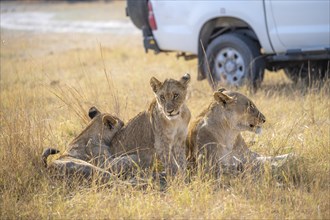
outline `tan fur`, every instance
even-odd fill
[[[190,126],[187,140],[188,152],[188,160],[196,165],[199,162],[203,161],[204,165],[207,170],[213,169],[217,175],[220,170],[226,168],[238,168],[240,164],[244,164],[255,159],[260,156],[256,153],[250,151],[241,135],[242,130],[243,131],[259,132],[263,123],[265,122],[265,117],[257,108],[249,98],[237,92],[232,92],[222,89],[214,93],[214,98],[208,108],[204,110]]]
[[[79,176],[83,178],[90,179],[95,175],[101,176],[101,181],[105,182],[109,180],[111,176],[109,172],[105,170],[111,166],[110,162],[111,156],[109,146],[113,137],[124,125],[120,119],[116,117],[106,113],[101,114],[94,106],[90,111],[93,110],[93,118],[83,131],[70,143],[68,149],[57,159],[47,166],[47,157],[51,154],[59,152],[55,150],[51,153],[51,149],[46,149],[42,156],[45,164],[49,170],[58,175],[69,177],[75,175]]]
[[[111,153],[118,156],[127,155],[137,155],[137,159],[136,163],[143,168],[148,168],[152,166],[153,162],[157,159],[161,161],[167,172],[174,174],[179,170],[183,170],[186,168],[185,145],[185,141],[187,133],[187,129],[190,118],[190,112],[185,103],[187,92],[187,87],[190,79],[190,75],[186,74],[179,80],[168,79],[163,82],[158,81],[155,77],[151,78],[150,83],[155,95],[155,98],[150,105],[148,110],[140,113],[126,124],[120,132],[116,135],[111,144]]]

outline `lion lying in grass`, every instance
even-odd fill
[[[89,116],[92,120],[87,126],[69,145],[68,149],[56,160],[49,164],[47,164],[47,158],[49,155],[59,153],[59,151],[55,149],[49,148],[44,151],[42,155],[42,161],[49,171],[58,176],[67,177],[76,176],[79,178],[90,180],[95,175],[100,177],[100,182],[105,183],[110,179],[111,175],[106,169],[111,169],[113,160],[110,153],[109,148],[110,143],[116,133],[123,127],[124,123],[118,118],[106,113],[101,113],[93,106],[89,111]]]
[[[225,89],[220,89],[214,93],[214,99],[209,106],[197,118],[193,123],[191,123],[187,139],[188,159],[192,164],[201,168],[206,172],[210,172],[217,176],[223,172],[227,172],[232,173],[243,168],[248,164],[253,164],[257,166],[266,161],[271,161],[282,160],[288,157],[288,155],[283,155],[275,157],[263,157],[256,153],[249,150],[241,134],[242,131],[248,131],[257,133],[261,133],[261,128],[266,119],[264,115],[260,112],[252,101],[245,96],[237,92],[226,91]]]
[[[120,174],[136,168],[151,168],[154,163],[159,160],[167,172],[173,175],[180,171],[185,171],[186,167],[185,142],[188,130],[188,126],[190,119],[190,112],[185,103],[186,99],[187,89],[190,78],[190,74],[185,74],[180,80],[168,79],[162,83],[152,76],[150,84],[156,97],[150,105],[149,109],[139,114],[131,120],[123,127],[124,123],[119,119],[109,114],[102,114],[95,108],[90,108],[89,115],[92,119],[88,126],[70,144],[68,150],[58,159],[47,165],[47,156],[60,152],[55,149],[46,149],[42,156],[44,163],[49,170],[55,170],[56,173],[61,173],[66,176],[79,175],[89,180],[95,173],[101,176],[102,183],[110,179],[112,173]]]

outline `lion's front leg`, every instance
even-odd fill
[[[293,158],[296,156],[292,153],[290,153],[288,154],[280,155],[272,157],[273,156],[260,156],[256,158],[256,161],[262,163],[271,162],[269,163],[273,166],[271,167],[277,167],[286,162],[288,159]]]
[[[233,154],[237,159],[241,161],[242,164],[244,164],[252,162],[256,160],[256,158],[260,157],[261,156],[257,153],[250,150],[244,140],[241,134],[239,134],[236,139],[235,142],[233,150]]]
[[[175,156],[173,150],[173,146],[162,146],[163,150],[160,149],[155,152],[157,152],[157,156],[160,160],[165,170],[165,172],[171,176],[176,174],[177,173],[179,168],[179,164],[175,158]]]
[[[177,171],[181,172],[181,173],[185,171],[187,167],[185,143],[186,142],[182,141],[177,144],[173,146],[173,162],[171,165],[171,169],[174,170],[176,169]]]
[[[178,159],[178,157],[177,159],[173,150],[173,146],[166,146],[164,145],[162,150],[160,149],[156,151],[158,157],[164,168],[165,172],[171,176],[175,175],[178,171],[180,167],[180,163]]]
[[[66,157],[54,161],[48,168],[52,173],[55,177],[61,177],[74,179],[75,178],[81,181],[82,180],[86,180],[90,181],[95,178],[99,183],[107,183],[111,178],[111,174],[108,172],[85,161],[78,159],[70,157]]]

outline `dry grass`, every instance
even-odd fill
[[[52,35],[42,34],[25,37],[25,33],[1,31],[1,93],[0,116],[1,121],[0,140],[0,219],[26,218],[31,219],[58,218],[62,219],[77,218],[135,218],[143,219],[156,218],[205,218],[210,219],[233,218],[254,219],[259,218],[330,219],[329,174],[330,158],[329,139],[329,82],[320,90],[306,90],[292,86],[283,73],[267,74],[261,89],[257,94],[249,95],[267,118],[263,135],[257,136],[249,133],[243,134],[248,142],[254,140],[252,148],[262,154],[271,155],[293,152],[299,156],[294,172],[284,172],[284,185],[279,187],[272,175],[266,172],[263,177],[257,180],[249,176],[224,179],[218,181],[194,179],[189,183],[178,181],[171,182],[165,192],[158,189],[152,183],[144,189],[133,187],[120,181],[113,181],[109,187],[103,188],[95,186],[88,188],[78,187],[69,189],[60,183],[55,184],[48,179],[40,160],[41,153],[44,148],[50,146],[63,150],[67,144],[85,125],[87,121],[86,112],[90,106],[97,105],[101,110],[115,113],[126,121],[146,108],[153,97],[149,82],[151,75],[163,79],[170,77],[178,78],[186,72],[190,72],[193,76],[188,103],[194,118],[210,100],[212,92],[206,82],[197,82],[194,78],[196,74],[196,61],[176,60],[174,55],[161,54],[156,56],[144,53],[139,37],[117,37],[109,35]],[[247,90],[243,88],[241,92],[248,94]]]

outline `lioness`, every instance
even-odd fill
[[[243,167],[239,167],[249,162],[261,162],[267,160],[285,159],[287,155],[275,157],[263,157],[256,153],[249,150],[241,134],[242,131],[248,131],[257,133],[261,133],[261,127],[266,120],[264,115],[260,112],[252,101],[245,96],[237,92],[226,91],[225,89],[220,89],[213,94],[214,98],[209,107],[204,110],[190,126],[187,140],[188,160],[195,165],[200,162],[207,171],[211,171],[217,176],[222,172],[231,172]]]
[[[118,156],[126,155],[133,156],[137,156],[135,162],[142,168],[146,168],[150,167],[156,159],[161,161],[165,171],[172,175],[176,174],[178,170],[182,171],[186,168],[185,141],[187,134],[187,129],[191,115],[189,110],[185,103],[187,93],[187,89],[190,78],[190,74],[186,74],[179,80],[167,79],[162,83],[153,76],[150,80],[150,84],[156,98],[151,103],[148,110],[140,113],[134,118],[129,121],[117,134],[112,141],[110,149],[111,154]]]
[[[93,175],[97,175],[101,176],[101,182],[107,182],[111,176],[110,172],[104,170],[110,167],[110,161],[111,155],[109,151],[109,145],[114,135],[123,127],[124,123],[118,118],[106,113],[102,113],[94,107],[89,110],[89,117],[92,119],[85,129],[70,143],[68,149],[57,159],[47,166],[47,157],[51,154],[55,154],[59,152],[58,150],[50,148],[47,149],[43,152],[42,157],[43,162],[47,169],[58,175],[70,177],[70,176],[75,175],[87,179],[91,179]]]

